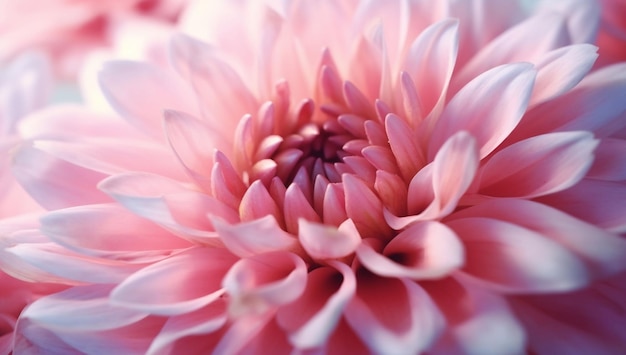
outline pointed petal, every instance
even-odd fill
[[[516,143],[498,152],[481,168],[479,193],[490,196],[505,197],[531,198],[564,190],[579,182],[584,176],[593,163],[594,157],[593,153],[598,143],[590,132],[563,132],[536,136]]]
[[[221,285],[222,279],[237,258],[224,249],[198,247],[189,249],[145,268],[129,277],[113,289],[110,296],[111,302],[116,305],[142,312],[164,315],[176,315],[190,312],[201,308],[220,297],[223,293]],[[167,287],[162,286],[167,283]]]
[[[359,234],[351,220],[347,220],[340,225],[339,228],[311,222],[301,219],[299,222],[299,238],[303,248],[312,258],[320,260],[341,258],[353,253],[362,240]]]
[[[557,243],[531,230],[509,223],[487,218],[465,218],[448,222],[447,225],[454,230],[465,246],[466,260],[463,272],[483,282],[485,286],[497,290],[508,292],[544,292],[567,291],[585,286],[589,281],[589,275],[583,263],[572,253]]]
[[[349,174],[345,174],[342,176],[345,195],[345,206],[348,217],[353,221],[362,237],[365,238],[371,237],[384,238],[390,234],[390,230],[385,221],[383,216],[382,205],[380,201],[376,196],[365,184],[361,179]]]
[[[436,123],[434,127],[428,149],[429,160],[433,158],[447,139],[459,131],[466,130],[476,138],[481,158],[486,156],[496,148],[510,133],[517,125],[525,111],[528,104],[534,83],[535,72],[531,64],[525,63],[518,63],[500,66],[481,74],[466,85],[453,97]]]
[[[226,223],[216,218],[211,219],[214,226],[225,246],[234,254],[240,257],[250,257],[255,255],[273,251],[286,250],[295,250],[297,246],[297,239],[291,235],[282,230],[273,216],[269,215],[259,219],[232,225]]]

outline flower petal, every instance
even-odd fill
[[[307,277],[307,269],[303,260],[294,254],[280,251],[256,255],[249,258],[239,260],[228,272],[224,277],[222,282],[224,287],[231,298],[229,303],[230,313],[235,316],[256,315],[261,314],[271,307],[292,302],[300,296],[305,289]]]
[[[470,133],[476,138],[481,158],[485,157],[495,149],[510,133],[517,125],[525,111],[529,101],[534,82],[535,72],[531,64],[525,63],[518,63],[500,66],[481,74],[466,85],[452,98],[435,124],[428,147],[428,156],[430,161],[436,155],[440,148],[451,136],[460,131],[464,130]]]
[[[216,218],[210,219],[227,249],[239,257],[250,257],[255,255],[273,251],[286,250],[293,250],[297,249],[297,239],[291,235],[282,230],[273,216],[269,215],[259,219],[248,222],[230,225]]]
[[[308,274],[307,284],[302,296],[295,301],[280,308],[277,313],[277,320],[280,326],[288,332],[290,342],[298,348],[303,349],[323,346],[334,331],[338,324],[345,307],[356,291],[356,281],[352,270],[343,263],[332,261],[328,263],[333,267],[319,267]]]
[[[360,234],[363,238],[374,237],[383,238],[388,236],[391,232],[384,219],[381,202],[376,196],[365,184],[362,180],[350,174],[345,174],[342,176],[345,195],[345,206],[348,217],[354,222]]]
[[[531,198],[556,192],[567,189],[580,181],[592,165],[594,158],[593,153],[598,143],[590,132],[563,132],[536,136],[516,143],[499,151],[489,159],[480,171],[480,182],[479,193],[490,196],[506,197]]]
[[[585,286],[589,281],[589,275],[583,263],[573,254],[555,242],[531,230],[509,223],[487,218],[465,218],[449,221],[447,225],[455,231],[465,246],[466,260],[463,272],[483,282],[484,286],[504,292],[546,292],[567,291]]]
[[[357,256],[360,262],[373,273],[380,276],[401,278],[424,279],[438,279],[461,267],[464,262],[464,255],[463,246],[454,232],[441,223],[428,221],[413,224],[398,234],[384,249],[379,255],[368,243],[362,243],[357,250]]]
[[[428,349],[437,338],[443,327],[443,319],[434,303],[422,288],[415,283],[403,279],[387,278],[382,278],[361,269],[357,274],[357,293],[348,305],[344,314],[347,321],[356,334],[367,344],[371,351],[379,353],[407,353],[414,354]]]
[[[111,293],[110,299],[113,304],[143,312],[164,315],[176,315],[190,312],[201,308],[212,302],[222,295],[224,291],[221,286],[222,279],[237,258],[226,250],[215,248],[198,247],[189,249],[145,268],[137,272],[116,286]],[[161,287],[166,283],[168,287]]]
[[[299,239],[304,249],[311,258],[320,260],[341,258],[349,255],[354,252],[357,247],[361,242],[361,238],[354,224],[351,220],[344,221],[338,228],[308,221],[300,218],[299,223]]]

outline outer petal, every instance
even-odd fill
[[[466,262],[462,271],[484,282],[485,286],[504,292],[544,292],[567,291],[585,286],[589,280],[589,275],[583,263],[573,254],[550,239],[530,230],[509,223],[487,218],[464,218],[448,222],[447,225],[455,231],[465,245],[466,257]]]
[[[505,221],[536,232],[570,250],[585,262],[594,275],[602,277],[622,271],[626,268],[626,241],[618,236],[607,232],[593,225],[586,223],[556,209],[535,202],[512,199],[499,199],[486,202],[463,210],[449,217],[451,218],[484,217]]]
[[[376,353],[418,353],[429,348],[439,336],[443,326],[443,319],[434,303],[422,288],[415,283],[402,279],[382,278],[361,269],[357,274],[357,292],[355,296],[346,308],[345,317],[352,329],[371,350]]]
[[[109,62],[100,73],[99,80],[103,91],[110,103],[120,114],[134,125],[154,137],[159,139],[163,136],[162,129],[162,114],[164,109],[176,109],[186,112],[195,113],[197,110],[194,102],[189,99],[195,97],[187,86],[171,73],[154,66],[143,63],[118,61],[119,62]]]
[[[111,303],[142,312],[148,312],[152,314],[173,315],[187,313],[201,308],[214,301],[224,293],[221,286],[222,278],[237,258],[224,249],[216,249],[199,247],[189,249],[162,261],[149,266],[131,276],[117,286],[111,293]],[[165,283],[169,287],[162,287]]]
[[[529,101],[535,77],[535,71],[529,63],[516,63],[494,68],[478,76],[465,86],[453,97],[436,123],[431,136],[428,149],[428,155],[431,160],[450,136],[462,130],[468,131],[476,138],[480,151],[481,158],[486,156],[496,148],[510,133],[517,125],[525,111]]]
[[[594,158],[593,152],[598,143],[590,132],[565,132],[536,136],[516,143],[496,153],[480,170],[480,182],[479,193],[491,196],[506,197],[531,198],[567,189],[580,181],[591,166]]]
[[[595,157],[594,162],[587,176],[594,179],[598,179],[608,181],[626,181],[626,140],[606,138],[601,140],[599,145],[595,152]]]

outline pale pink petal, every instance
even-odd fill
[[[428,151],[428,158],[432,159],[449,137],[462,130],[468,131],[476,138],[481,158],[486,156],[494,150],[510,133],[517,125],[525,111],[531,94],[535,76],[535,71],[529,63],[517,63],[500,66],[481,74],[466,85],[453,97],[436,123],[431,136]]]
[[[239,207],[239,212],[242,221],[249,221],[271,215],[278,221],[282,221],[282,216],[276,204],[267,190],[260,180],[253,182],[247,190],[241,200],[241,203]]]
[[[393,114],[388,114],[385,119],[385,127],[391,149],[395,158],[395,162],[406,181],[409,180],[424,166],[426,161],[422,149],[418,144],[415,132],[399,117]]]
[[[408,227],[400,233],[379,253],[367,243],[362,243],[357,250],[357,255],[360,262],[373,273],[380,276],[389,277],[419,279],[439,279],[464,265],[464,254],[463,247],[455,233],[443,224],[436,222],[418,222]]]
[[[626,266],[626,260],[622,257],[626,251],[626,241],[619,237],[590,224],[584,222],[553,208],[531,201],[508,199],[498,199],[468,208],[452,215],[450,218],[483,217],[496,219],[518,225],[540,234],[552,240],[569,249],[586,263],[592,273],[596,273],[600,276],[606,276],[623,270]],[[593,239],[596,243],[588,243]]]
[[[93,188],[107,175],[80,167],[63,160],[54,157],[32,146],[24,145],[14,152],[12,170],[15,177],[26,191],[43,207],[51,209],[62,208],[85,204],[110,202],[110,198]]]
[[[148,312],[152,314],[169,315],[175,315],[187,313],[202,308],[220,297],[224,292],[221,286],[222,279],[237,258],[224,249],[204,248],[191,248],[145,268],[129,277],[114,288],[109,298],[113,304],[136,310],[140,312]],[[163,283],[169,286],[165,288],[160,287]]]
[[[290,342],[299,348],[303,349],[323,346],[332,335],[339,322],[344,309],[356,291],[356,281],[352,270],[345,264],[332,261],[328,263],[333,267],[321,267],[309,273],[305,290],[302,296],[295,301],[280,308],[277,314],[277,320],[280,326],[288,332]]]
[[[304,220],[316,223],[320,223],[321,221],[320,217],[311,205],[298,185],[294,183],[289,186],[286,191],[284,201],[284,206],[283,206],[285,222],[287,231],[296,235],[298,235],[300,220]]]
[[[523,140],[503,149],[492,156],[480,170],[479,193],[491,196],[504,197],[531,198],[564,190],[578,183],[584,176],[593,163],[593,153],[598,143],[590,132],[563,132],[536,136]]]
[[[361,238],[354,224],[351,220],[346,220],[337,228],[330,226],[311,222],[301,219],[299,222],[299,239],[304,249],[312,258],[320,260],[341,258],[349,255],[353,253],[361,242]]]
[[[305,264],[302,259],[294,254],[281,251],[257,255],[239,260],[228,272],[222,281],[224,288],[230,297],[229,310],[232,315],[238,316],[260,314],[275,306],[292,302],[300,296],[306,287],[307,272]]]
[[[286,250],[297,250],[298,243],[296,238],[282,230],[273,216],[270,215],[248,222],[230,225],[216,218],[211,219],[216,231],[226,247],[230,251],[234,254],[242,258],[273,251]]]
[[[150,251],[168,251],[181,248],[188,247],[189,243],[173,235],[150,221],[139,217],[118,205],[108,204],[101,205],[89,205],[54,211],[44,215],[41,219],[41,231],[57,243],[78,251],[96,256],[110,256],[118,259],[125,255],[132,256],[150,255]],[[142,230],[139,234],[128,232],[133,230]],[[141,252],[136,254],[132,252]]]
[[[223,151],[228,151],[232,145],[232,142],[228,142],[218,134],[207,124],[185,113],[171,110],[167,110],[164,114],[165,133],[169,143],[181,164],[184,166],[188,174],[206,191],[211,191],[210,177],[212,176],[213,159],[216,149]]]
[[[163,109],[174,109],[194,114],[198,111],[193,100],[193,92],[178,78],[172,73],[146,63],[117,61],[119,62],[108,62],[100,73],[99,78],[102,89],[109,102],[116,110],[122,116],[135,126],[145,131],[153,137],[159,139],[163,138],[162,117]]]
[[[445,99],[448,87],[455,65],[459,41],[459,21],[455,19],[447,19],[436,23],[425,29],[414,41],[411,45],[405,59],[404,69],[410,76],[416,87],[416,93],[419,98],[424,115],[438,114]]]
[[[539,7],[538,12],[554,13],[558,13],[564,16],[569,36],[573,43],[587,43],[595,41],[598,29],[598,25],[601,9],[598,1],[588,0],[566,0],[562,1],[538,2]]]
[[[462,271],[485,286],[499,291],[523,293],[527,292],[568,291],[585,286],[589,281],[589,274],[583,263],[572,253],[554,241],[528,229],[509,223],[487,218],[464,218],[448,222],[447,225],[459,236],[465,247],[466,260]]]
[[[558,48],[572,44],[562,16],[549,13],[530,17],[518,25],[509,29],[481,49],[468,64],[463,67],[453,80],[453,92],[457,92],[465,85],[480,74],[498,66],[509,63],[522,62],[536,63],[546,53]],[[539,32],[542,36],[536,36]]]
[[[578,44],[559,48],[549,52],[542,56],[536,64],[537,76],[532,96],[530,102],[530,106],[533,106],[544,101],[554,98],[568,91],[581,81],[590,70],[598,56],[597,51],[597,47],[587,44]]]
[[[442,330],[443,324],[443,318],[436,306],[424,290],[417,284],[404,279],[382,278],[361,269],[357,274],[357,291],[355,297],[349,302],[345,311],[345,317],[350,326],[359,337],[373,352],[386,353],[418,353],[427,349],[433,344]]]
[[[144,313],[110,304],[108,296],[112,289],[111,285],[91,285],[75,287],[40,299],[25,310],[22,317],[39,324],[55,329],[82,331],[113,329],[134,323],[146,317],[147,313]]]

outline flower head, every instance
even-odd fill
[[[196,350],[231,353],[308,351],[374,353],[510,353],[564,350],[566,345],[533,330],[537,322],[555,315],[547,308],[553,294],[592,298],[596,280],[618,276],[626,269],[625,215],[620,207],[624,197],[623,145],[625,66],[617,65],[590,72],[597,55],[584,24],[571,19],[573,11],[525,13],[514,1],[377,1],[199,2],[190,8],[182,27],[196,39],[182,34],[171,41],[172,71],[145,63],[111,62],[99,74],[103,92],[125,121],[76,108],[55,111],[29,121],[34,142],[17,150],[13,168],[25,189],[50,212],[42,218],[39,240],[6,250],[18,259],[46,271],[32,278],[60,277],[77,286],[38,301],[25,311],[18,324],[20,346],[43,346],[39,333],[61,349],[162,353]],[[602,334],[586,329],[582,316],[567,327],[554,330],[565,337],[575,334],[591,349],[608,351],[624,345],[621,334]],[[62,123],[73,126],[72,132],[59,128]]]

